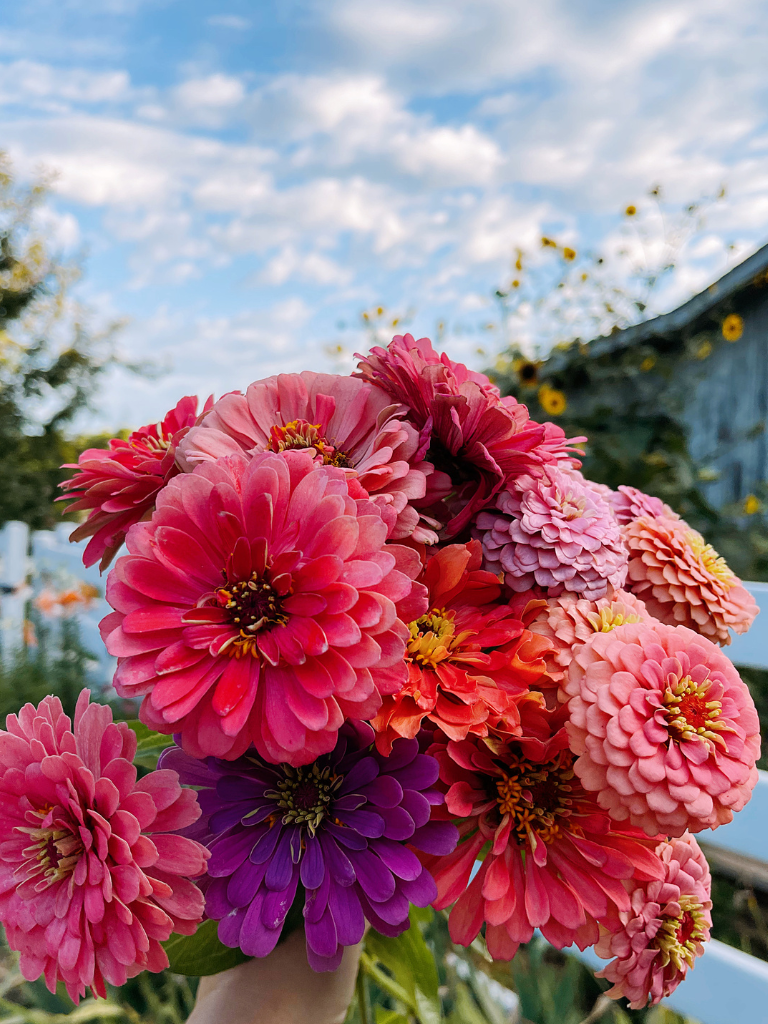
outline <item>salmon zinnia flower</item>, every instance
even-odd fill
[[[470,733],[487,736],[489,724],[516,732],[519,725],[518,701],[529,697],[529,688],[541,678],[545,669],[543,657],[552,645],[542,637],[533,635],[525,626],[543,602],[517,599],[515,606],[500,601],[501,586],[496,576],[481,569],[482,551],[478,541],[465,545],[449,545],[430,556],[420,580],[428,587],[429,607],[423,615],[409,624],[410,636],[407,648],[408,682],[398,694],[384,698],[381,709],[371,723],[377,731],[377,747],[386,754],[396,736],[416,737],[424,717],[436,724],[452,739],[463,739]]]
[[[685,625],[723,646],[731,643],[729,629],[741,634],[748,630],[759,611],[757,604],[722,558],[701,536],[683,521],[663,517],[653,518],[646,515],[632,521],[623,529],[624,539],[629,551],[629,563],[627,587],[644,601],[650,613],[664,623]]]
[[[406,419],[406,409],[393,404],[381,390],[355,378],[306,371],[299,374],[282,374],[252,383],[244,395],[235,392],[221,397],[201,423],[186,436],[181,446],[182,457],[192,464],[244,452],[251,455],[266,451],[311,450],[325,464],[343,468],[347,475],[357,477],[387,519],[391,518],[390,537],[397,540],[413,536],[418,542],[433,543],[438,539],[429,523],[415,510],[411,502],[424,497],[432,466],[415,458],[419,446],[417,432]]]
[[[422,858],[437,882],[436,910],[455,904],[448,919],[452,941],[469,946],[485,922],[488,950],[494,958],[511,960],[521,942],[529,942],[536,927],[559,949],[576,942],[581,950],[598,940],[598,921],[615,918],[617,911],[630,911],[630,900],[622,880],[660,878],[664,872],[653,850],[655,845],[633,829],[619,831],[574,774],[574,761],[563,725],[564,708],[550,718],[551,732],[543,738],[469,738],[459,742],[437,738],[428,751],[440,762],[440,779],[447,790],[444,807],[435,808],[434,815],[457,819],[461,841],[455,852],[446,856]],[[490,846],[476,876],[470,881],[476,859],[486,843]]]
[[[90,566],[100,559],[102,572],[108,566],[123,543],[128,529],[151,513],[158,493],[167,481],[181,471],[176,463],[176,448],[187,430],[197,421],[197,397],[188,396],[181,399],[161,422],[145,426],[129,435],[128,439],[110,439],[108,449],[89,449],[81,454],[77,464],[68,464],[63,467],[77,470],[74,476],[59,485],[68,493],[56,500],[73,500],[66,512],[89,510],[88,519],[73,531],[69,540],[76,542],[91,537],[83,556],[84,565]],[[206,403],[204,411],[211,407],[212,398]]]
[[[161,943],[174,931],[192,935],[203,916],[203,896],[189,878],[203,874],[208,852],[194,840],[169,833],[193,824],[201,814],[195,792],[181,787],[176,772],[169,770],[152,772],[137,782],[133,760],[137,744],[135,733],[124,723],[113,723],[110,708],[89,702],[89,690],[81,691],[72,728],[58,698],[46,696],[37,708],[29,704],[7,718],[7,731],[0,730],[0,852],[0,916],[10,947],[21,952],[20,971],[30,982],[43,974],[52,993],[61,979],[76,1003],[89,986],[104,998],[106,983],[119,986],[146,969],[157,973],[169,965]]]
[[[666,872],[663,879],[635,885],[630,894],[631,909],[620,913],[621,928],[614,932],[604,931],[594,951],[604,959],[616,958],[596,975],[615,983],[606,994],[614,998],[627,998],[631,1009],[643,1009],[649,1001],[655,1005],[674,991],[704,951],[704,943],[709,940],[711,925],[711,877],[706,859],[693,836],[686,834],[679,838],[661,842],[656,851]]]
[[[128,554],[119,559],[108,580],[107,597],[115,611],[101,623],[107,649],[120,659],[114,686],[123,697],[145,696],[140,715],[151,728],[167,733],[180,732],[182,745],[193,756],[239,757],[252,741],[266,761],[305,764],[334,748],[338,729],[346,718],[367,719],[377,712],[383,693],[396,693],[406,681],[405,650],[408,633],[396,604],[408,622],[425,609],[425,589],[412,581],[421,568],[417,553],[408,547],[385,544],[387,529],[375,504],[351,498],[343,469],[318,464],[310,452],[264,453],[248,461],[243,456],[224,458],[174,478],[164,489],[151,522],[137,525],[128,535]]]
[[[758,778],[755,764],[760,752],[759,721],[751,695],[728,658],[713,643],[686,628],[653,623],[624,624],[609,633],[599,633],[575,650],[565,690],[569,697],[571,747],[579,756],[574,768],[586,789],[596,793],[599,804],[617,821],[629,820],[650,834],[681,835],[726,823],[745,805]]]

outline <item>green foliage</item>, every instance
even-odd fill
[[[157,761],[163,750],[174,745],[173,737],[152,731],[138,719],[128,720],[127,724],[137,734],[137,750],[133,763],[144,770],[153,771],[157,768]],[[188,973],[180,970],[179,973]]]
[[[249,958],[238,949],[233,949],[223,945],[218,938],[216,921],[206,921],[199,927],[193,936],[174,935],[163,944],[169,959],[170,970],[178,974],[195,977],[212,975],[246,962]]]
[[[119,325],[115,323],[98,332],[88,326],[89,314],[70,294],[80,275],[79,266],[56,259],[50,244],[35,227],[35,212],[47,197],[47,182],[43,177],[26,190],[16,184],[8,158],[0,152],[0,476],[4,484],[0,496],[0,524],[11,519],[26,521],[33,529],[51,528],[61,517],[60,506],[53,506],[58,484],[66,475],[59,466],[76,460],[83,447],[104,445],[106,438],[70,440],[65,433],[79,412],[89,407],[103,373],[117,362],[111,338]]]
[[[373,930],[368,932],[361,961],[362,969],[377,985],[423,1024],[439,1024],[442,1016],[438,991],[438,972],[434,956],[427,945],[421,927],[431,921],[432,911],[411,907],[410,916],[411,927],[396,938],[386,937]]]

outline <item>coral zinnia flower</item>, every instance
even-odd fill
[[[562,684],[574,654],[575,648],[588,640],[596,633],[606,633],[625,623],[654,622],[641,600],[624,590],[617,590],[596,601],[589,601],[567,593],[559,597],[549,599],[544,608],[536,610],[536,617],[530,624],[531,631],[548,638],[553,646],[544,654],[547,676],[555,684]],[[562,699],[568,699],[562,693]]]
[[[429,591],[429,610],[409,624],[410,636],[407,649],[408,683],[399,693],[386,698],[372,724],[377,731],[377,747],[386,754],[396,736],[416,737],[425,716],[453,739],[464,739],[468,733],[487,736],[489,724],[519,732],[518,700],[528,698],[530,686],[538,682],[545,670],[544,656],[553,646],[524,627],[544,602],[516,599],[515,606],[499,601],[501,587],[496,576],[481,569],[482,549],[476,540],[467,545],[449,545],[430,556],[420,579]]]
[[[442,803],[442,795],[432,788],[439,772],[435,760],[419,753],[418,740],[397,740],[388,759],[372,748],[373,732],[368,724],[347,722],[341,727],[335,749],[312,764],[297,768],[266,763],[251,752],[236,761],[195,761],[176,748],[164,752],[160,763],[177,769],[183,781],[200,788],[199,797],[207,816],[195,832],[212,851],[208,878],[204,880],[207,916],[220,921],[218,932],[222,942],[251,956],[267,956],[276,945],[301,883],[307,954],[310,965],[319,972],[338,968],[344,947],[358,943],[363,935],[366,917],[382,934],[396,936],[408,927],[409,902],[424,908],[436,897],[435,882],[410,847],[431,853],[449,853],[457,842],[457,830],[446,822],[430,822],[431,805]]]
[[[132,760],[136,751],[136,736],[125,723],[113,723],[110,708],[89,702],[89,691],[82,691],[77,703],[74,730],[57,697],[45,697],[37,709],[29,703],[7,718],[7,731],[0,731],[0,916],[10,947],[21,952],[20,968],[27,981],[43,975],[52,993],[61,979],[75,1003],[90,985],[97,995],[106,996],[105,983],[119,986],[145,969],[156,973],[169,965],[160,943],[174,931],[192,935],[203,914],[203,895],[187,876],[200,876],[209,853],[195,841],[168,833],[191,825],[201,814],[194,791],[182,788],[174,771],[154,771],[137,782]]]
[[[470,372],[466,367],[434,352],[428,338],[415,341],[411,335],[396,336],[387,349],[376,348],[359,363],[359,375],[383,388],[393,400],[410,406],[410,418],[420,432],[419,457],[425,457],[440,472],[428,481],[427,496],[422,506],[432,515],[447,522],[440,536],[447,540],[462,533],[478,511],[487,506],[509,478],[565,457],[570,445],[561,429],[553,424],[539,424],[529,419],[527,408],[510,397],[500,398],[498,390],[484,375]]]
[[[620,485],[616,491],[609,491],[606,499],[611,506],[620,524],[624,525],[643,516],[647,516],[656,518],[661,517],[676,520],[680,518],[667,504],[657,497],[648,495],[636,488],[624,485]]]
[[[628,819],[651,834],[681,835],[687,829],[696,832],[725,823],[747,803],[757,779],[756,761],[760,752],[759,722],[752,697],[728,658],[711,642],[684,627],[642,623],[624,625],[608,633],[599,633],[575,650],[565,689],[569,696],[571,748],[580,755],[574,767],[586,789],[598,793],[598,802],[618,821]]]
[[[642,1009],[649,1001],[655,1005],[674,991],[704,951],[703,943],[709,940],[711,925],[711,877],[706,859],[693,836],[686,834],[680,838],[661,842],[656,851],[665,869],[665,879],[638,884],[630,891],[631,910],[620,912],[621,929],[615,932],[604,931],[594,951],[604,959],[617,958],[596,975],[615,983],[606,994],[614,998],[627,997],[631,1009]]]
[[[238,757],[253,742],[266,760],[304,764],[333,749],[338,728],[346,717],[367,719],[378,711],[382,693],[396,692],[406,682],[405,645],[409,634],[395,607],[401,601],[408,621],[425,608],[424,588],[412,582],[421,567],[416,551],[399,545],[384,545],[387,530],[375,504],[351,499],[343,469],[318,464],[310,452],[265,453],[248,462],[243,456],[221,459],[174,478],[165,488],[150,523],[136,525],[128,537],[129,554],[119,559],[110,575],[106,596],[116,610],[101,623],[107,649],[121,659],[114,681],[121,696],[146,695],[140,712],[144,721],[159,732],[181,732],[183,747],[194,756]]]
[[[406,409],[395,407],[379,389],[354,378],[306,371],[299,374],[281,374],[251,384],[244,395],[235,392],[222,397],[198,427],[189,432],[181,446],[182,455],[190,464],[234,454],[309,449],[321,457],[324,464],[342,467],[350,476],[357,476],[362,486],[392,519],[390,537],[401,540],[413,535],[415,540],[433,544],[438,537],[410,503],[425,496],[427,475],[433,472],[432,466],[414,459],[418,446],[418,434],[405,418]]]
[[[661,621],[672,625],[683,624],[722,645],[730,644],[730,629],[739,634],[748,630],[759,611],[757,604],[722,558],[700,535],[681,520],[644,516],[629,523],[622,531],[630,556],[627,587],[644,601],[650,613]]]
[[[565,591],[573,592],[591,601],[605,596],[609,586],[620,588],[626,579],[627,555],[620,529],[608,505],[590,488],[584,486],[571,475],[553,467],[547,467],[539,477],[524,475],[511,482],[494,501],[500,512],[482,512],[477,519],[477,527],[481,534],[487,569],[505,574],[505,582],[516,592],[526,591],[536,584],[547,589],[550,596],[557,596]]]
[[[108,449],[88,449],[81,454],[77,464],[68,464],[63,467],[77,470],[74,476],[59,485],[67,494],[57,499],[61,501],[75,499],[66,512],[90,510],[87,520],[73,531],[69,539],[75,542],[91,537],[83,556],[84,565],[90,566],[100,559],[102,572],[107,568],[120,548],[131,525],[147,517],[153,509],[158,492],[168,480],[181,471],[176,463],[176,448],[184,434],[196,422],[198,399],[192,395],[181,399],[160,423],[147,425],[129,435],[128,440],[110,439]],[[212,405],[211,397],[206,403],[204,411]]]
[[[488,950],[495,959],[512,959],[520,943],[529,941],[536,926],[559,949],[576,942],[582,950],[598,940],[598,922],[631,907],[622,879],[649,879],[662,877],[661,864],[652,852],[655,845],[631,829],[619,832],[574,775],[573,759],[562,724],[564,708],[550,716],[550,734],[544,738],[469,738],[459,742],[437,738],[428,751],[440,762],[440,780],[447,789],[445,807],[435,808],[435,816],[459,819],[460,844],[449,856],[423,858],[438,886],[437,910],[455,903],[448,920],[452,941],[469,946],[485,921]],[[491,845],[476,876],[469,882],[476,858],[485,844]]]

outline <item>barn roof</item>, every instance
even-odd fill
[[[725,300],[732,297],[752,284],[757,276],[768,272],[768,243],[717,281],[676,309],[670,312],[604,337],[597,338],[589,343],[591,354],[596,356],[626,348],[638,343],[681,330]]]

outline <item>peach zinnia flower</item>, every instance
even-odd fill
[[[749,593],[714,549],[682,520],[643,516],[624,527],[623,534],[630,556],[627,587],[644,601],[650,613],[661,621],[672,625],[683,624],[722,645],[730,644],[730,629],[737,633],[746,633],[760,610]]]
[[[244,395],[234,392],[220,398],[198,426],[189,432],[181,445],[181,456],[189,465],[230,455],[268,451],[279,452],[308,448],[325,464],[343,468],[348,476],[355,477],[381,508],[385,519],[391,518],[390,537],[397,540],[413,536],[416,541],[434,543],[438,537],[410,502],[423,498],[432,466],[415,458],[419,444],[417,432],[406,419],[406,408],[393,404],[381,390],[355,378],[305,371],[299,374],[282,374],[252,383]]]
[[[164,488],[151,522],[136,525],[128,535],[128,554],[117,561],[108,581],[107,598],[116,611],[101,623],[107,649],[120,659],[114,682],[121,697],[145,696],[140,715],[149,727],[164,733],[180,733],[182,746],[194,757],[237,758],[253,742],[265,760],[302,765],[333,749],[339,727],[346,718],[367,720],[378,711],[383,693],[396,693],[406,681],[405,648],[409,633],[398,612],[409,621],[426,609],[425,587],[412,582],[422,566],[414,549],[386,543],[387,529],[377,506],[366,499],[353,500],[343,469],[319,464],[308,451],[292,451],[282,455],[263,453],[249,461],[242,455],[202,464],[191,473],[178,475]]]
[[[519,731],[518,700],[529,699],[529,688],[541,678],[546,666],[543,657],[552,644],[524,628],[542,602],[516,598],[514,605],[499,600],[502,588],[497,577],[481,568],[483,551],[477,540],[465,545],[448,545],[431,556],[419,581],[427,586],[430,605],[424,614],[409,624],[410,636],[407,647],[408,680],[402,691],[383,699],[382,707],[371,723],[377,732],[377,748],[387,754],[396,736],[415,738],[425,717],[439,726],[450,739],[463,739],[470,733],[486,737],[489,724],[512,731]]]
[[[110,439],[108,449],[89,449],[81,454],[77,464],[68,464],[63,467],[77,470],[74,476],[59,485],[68,493],[56,500],[62,501],[76,499],[67,507],[67,512],[89,510],[88,518],[72,532],[70,539],[75,542],[91,537],[83,556],[84,565],[90,566],[100,559],[100,570],[107,568],[123,543],[129,527],[150,515],[158,493],[165,483],[180,471],[176,463],[176,448],[187,430],[197,421],[197,397],[188,396],[181,399],[161,422],[145,426],[129,435],[128,439]],[[206,403],[204,410],[210,408],[211,398]]]
[[[681,835],[687,829],[693,832],[727,823],[746,803],[757,780],[756,760],[760,752],[759,722],[752,697],[730,661],[716,645],[683,626],[643,623],[623,625],[608,633],[599,633],[575,650],[565,689],[569,697],[571,748],[579,755],[574,768],[586,789],[598,793],[597,800],[617,822],[628,819],[651,835]]]
[[[137,782],[133,760],[137,744],[135,733],[124,723],[113,723],[110,708],[89,702],[89,690],[81,691],[72,728],[58,698],[46,696],[37,708],[29,704],[7,719],[7,731],[0,730],[0,851],[0,916],[10,947],[21,952],[20,971],[30,982],[43,974],[52,993],[61,979],[75,1003],[88,987],[104,998],[106,982],[118,987],[144,970],[162,971],[169,963],[161,944],[174,931],[192,935],[203,916],[203,893],[188,879],[203,874],[209,851],[191,839],[167,833],[192,825],[201,815],[195,791],[181,788],[176,771],[164,770],[150,773]]]
[[[643,1009],[649,1001],[655,1005],[674,991],[704,951],[704,943],[709,940],[711,925],[711,877],[706,859],[693,836],[686,834],[679,838],[661,842],[655,851],[665,869],[665,879],[636,884],[630,891],[631,910],[619,912],[621,928],[613,933],[604,930],[594,950],[604,959],[617,958],[596,975],[615,983],[606,994],[614,998],[627,998],[631,1009]]]
[[[548,600],[544,609],[539,610],[535,619],[530,625],[531,631],[547,637],[553,645],[544,655],[547,667],[547,675],[555,684],[561,684],[567,675],[567,671],[577,647],[586,642],[597,633],[606,633],[626,623],[654,622],[641,600],[624,590],[617,590],[596,601],[581,599],[572,594],[565,594]]]

